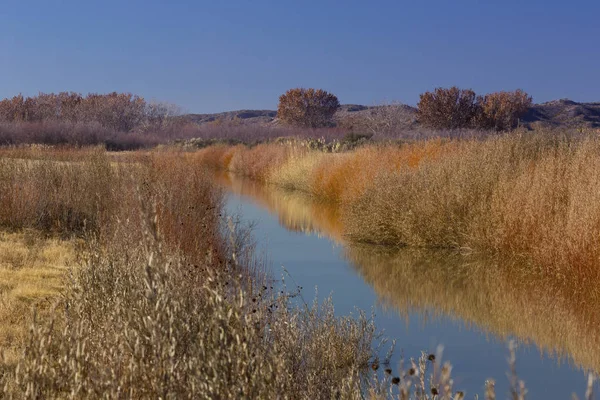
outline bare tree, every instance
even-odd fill
[[[410,129],[416,120],[414,112],[407,106],[399,102],[393,102],[389,103],[385,103],[372,107],[365,113],[364,120],[364,130],[374,135],[388,135],[405,130]]]
[[[298,88],[288,90],[286,93],[280,96],[277,116],[283,121],[291,125],[313,128],[323,127],[330,124],[335,113],[339,107],[339,102],[336,96],[328,92],[321,89],[311,89]]]
[[[418,104],[417,116],[420,123],[434,129],[461,129],[470,127],[479,110],[478,98],[474,91],[470,89],[460,89],[457,87],[449,88],[437,88],[432,92],[426,92],[420,95],[420,100]]]
[[[338,126],[352,132],[362,134],[390,136],[412,129],[416,122],[416,117],[414,109],[395,100],[394,102],[381,103],[372,107],[368,107],[355,111],[347,111],[339,113],[337,120]]]
[[[532,104],[532,97],[522,90],[519,89],[512,92],[503,91],[488,94],[478,99],[479,107],[479,111],[475,123],[477,127],[484,129],[490,129],[498,131],[504,131],[514,129],[518,124],[518,120],[528,111]]]
[[[166,128],[172,125],[175,121],[175,117],[181,115],[182,111],[179,106],[166,102],[151,101],[146,104],[145,115],[146,113],[146,119],[144,125],[144,129],[158,130]]]

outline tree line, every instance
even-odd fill
[[[401,103],[373,108],[359,119],[336,122],[343,128],[368,131],[397,130],[409,128],[416,122],[428,128],[448,130],[468,128],[501,131],[514,129],[522,117],[532,105],[532,98],[522,90],[477,95],[472,89],[446,88],[437,88],[433,91],[421,94],[415,118]],[[177,107],[164,103],[148,102],[142,97],[128,93],[89,94],[84,96],[73,92],[60,92],[27,97],[19,95],[0,101],[0,122],[16,123],[53,121],[75,123],[91,123],[116,132],[147,131],[160,132],[175,122],[174,116],[178,114]],[[338,98],[333,94],[321,89],[294,88],[280,95],[277,116],[284,124],[305,128],[319,128],[337,125],[333,118],[340,106]]]
[[[138,128],[161,128],[169,122],[169,118],[178,113],[177,107],[166,103],[148,102],[142,97],[128,93],[120,93],[114,92],[106,94],[91,93],[84,96],[78,93],[70,92],[56,93],[41,93],[36,96],[26,97],[19,95],[0,101],[0,122],[40,122],[51,121],[77,123],[96,123],[105,128],[120,132],[128,132]]]
[[[501,131],[515,129],[520,119],[532,105],[532,98],[525,92],[519,89],[511,92],[505,91],[492,93],[482,96],[469,89],[452,88],[437,88],[432,92],[421,93],[417,107],[416,122],[433,129],[464,129],[468,128]],[[297,88],[289,90],[279,98],[278,118],[288,124],[312,128],[332,125],[334,116],[340,105],[336,96],[323,90]],[[399,125],[406,125],[413,122],[407,114],[405,106],[398,104],[373,108],[361,121],[352,121],[353,125],[368,129],[375,127],[381,129],[392,127],[397,129]]]

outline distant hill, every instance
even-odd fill
[[[538,124],[554,126],[571,126],[595,128],[600,128],[600,102],[588,103],[578,103],[568,99],[560,99],[534,105],[522,119],[525,124]]]
[[[529,127],[538,126],[562,126],[577,127],[600,128],[600,102],[586,103],[580,103],[565,99],[560,99],[534,105],[522,119],[522,123]],[[211,114],[187,114],[180,117],[191,122],[201,124],[219,121],[225,123],[235,122],[242,124],[270,124],[277,123],[277,112],[273,110],[238,110]],[[381,106],[369,106],[354,104],[341,105],[334,119],[338,121],[349,116],[359,116],[366,113],[373,109]],[[408,113],[416,113],[416,108],[407,105],[403,105]]]
[[[278,111],[270,110],[239,110],[235,111],[231,111],[211,114],[187,114],[181,117],[192,122],[200,124],[218,121],[223,122],[229,122],[237,120],[243,123],[268,123],[273,121],[276,117]]]

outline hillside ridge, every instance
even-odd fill
[[[562,126],[600,128],[600,102],[578,102],[568,99],[559,99],[533,105],[521,121],[527,127],[541,126]],[[277,123],[277,110],[261,110],[244,109],[215,113],[198,114],[194,113],[182,115],[188,121],[200,124],[209,123],[229,123],[234,122],[242,124],[268,124]],[[335,119],[339,120],[349,116],[359,116],[377,108],[386,106],[369,106],[357,104],[343,104],[335,115]],[[409,112],[416,113],[416,108],[408,105],[400,105]]]

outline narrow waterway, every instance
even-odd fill
[[[422,351],[434,352],[439,344],[444,346],[443,357],[452,363],[455,389],[467,391],[467,399],[482,393],[485,379],[494,378],[499,399],[508,397],[509,382],[507,376],[508,341],[514,338],[517,344],[517,373],[525,382],[531,399],[569,399],[574,391],[582,398],[585,391],[588,370],[600,371],[600,327],[590,323],[590,313],[598,312],[591,305],[570,303],[550,281],[522,266],[487,262],[473,256],[444,251],[419,251],[412,249],[394,249],[345,243],[342,235],[343,229],[335,209],[314,202],[301,194],[287,192],[226,174],[217,176],[217,180],[228,189],[227,209],[230,214],[240,214],[243,219],[255,223],[254,234],[260,248],[265,249],[275,278],[284,276],[287,282],[303,287],[302,294],[306,301],[331,296],[338,315],[374,310],[377,327],[388,337],[397,339],[396,356],[418,357]]]

